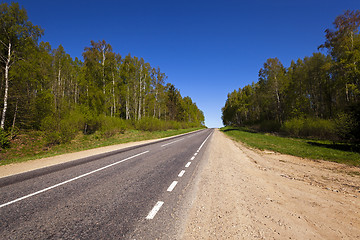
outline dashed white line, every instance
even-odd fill
[[[73,178],[57,184],[41,190],[27,195],[16,199],[14,200],[0,205],[0,209],[1,208],[14,203],[25,199],[39,194],[47,191],[60,186],[71,182],[84,177],[100,171],[113,166],[131,159],[141,155],[149,152],[150,151],[146,151],[141,153],[140,153],[127,158],[119,161],[100,168]]]
[[[171,142],[160,146],[162,147],[175,143],[184,139],[185,138],[181,138],[181,139],[176,140],[172,142]]]
[[[149,213],[146,218],[146,219],[150,220],[153,219],[164,203],[165,202],[159,201],[158,201],[153,208]]]
[[[195,156],[193,156],[193,158],[192,156],[190,160],[194,160],[195,158]]]
[[[195,156],[199,153],[195,152],[194,155]]]
[[[178,175],[178,177],[182,177],[184,175],[185,171],[186,170],[182,170]]]
[[[171,185],[168,187],[167,191],[170,192],[174,189],[178,182],[179,181],[173,181]]]
[[[190,166],[191,162],[188,162],[185,166],[186,168]]]

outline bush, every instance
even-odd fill
[[[355,142],[357,141],[359,137],[354,134],[358,128],[358,123],[354,117],[353,114],[349,113],[340,113],[335,120],[336,126],[335,131],[337,135],[340,139],[344,141]]]
[[[45,140],[46,140],[47,145],[52,145],[61,143],[60,142],[60,135],[58,129],[58,124],[56,120],[53,116],[46,116],[41,122],[41,124],[40,129],[43,131]]]
[[[334,121],[330,120],[313,118],[295,118],[285,122],[282,126],[280,130],[290,136],[299,137],[311,137],[321,139],[333,140],[336,138],[335,133],[335,125]]]
[[[117,117],[104,116],[103,114],[103,116],[99,116],[97,120],[100,127],[101,136],[102,135],[106,137],[110,137],[118,133],[124,133],[128,126],[126,122],[127,121]]]
[[[0,147],[2,148],[6,148],[10,146],[9,133],[5,132],[5,130],[1,129],[0,130]]]
[[[281,128],[281,131],[286,133],[287,134],[291,136],[299,137],[301,134],[299,133],[301,133],[304,122],[304,119],[301,119],[295,118],[290,120],[289,120],[285,122]]]
[[[136,122],[135,124],[135,128],[138,130],[147,131],[161,131],[169,129],[167,125],[167,122],[160,120],[156,118],[146,117],[144,117]]]
[[[199,126],[199,124],[193,123],[184,122],[170,121],[158,120],[160,119],[149,117],[144,117],[134,123],[135,127],[137,130],[148,131],[163,131],[172,129],[175,130],[190,128]]]
[[[79,128],[79,124],[73,119],[69,116],[66,118],[61,120],[57,119],[53,116],[49,116],[45,118],[44,118],[41,123],[41,129],[44,133],[44,136],[46,140],[47,145],[52,145],[69,142],[70,141],[74,138]]]
[[[260,123],[260,131],[265,132],[278,132],[280,130],[281,124],[276,121],[272,120],[266,120],[268,121],[264,121]]]

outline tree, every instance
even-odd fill
[[[180,117],[178,115],[181,105],[180,100],[181,102],[181,96],[179,90],[175,88],[176,87],[172,84],[167,84],[166,89],[167,87],[167,107],[169,115],[170,120],[176,120]]]
[[[335,30],[329,29],[325,30],[326,36],[326,42],[318,48],[327,48],[333,60],[332,73],[333,77],[336,79],[337,85],[337,89],[339,89],[339,103],[342,104],[348,105],[359,101],[360,95],[360,37],[359,33],[360,19],[360,10],[353,11],[347,10],[344,14],[337,17],[334,22]]]
[[[265,115],[264,117],[268,120],[275,120],[281,123],[284,119],[283,110],[284,112],[284,100],[286,89],[288,85],[288,81],[286,77],[286,70],[278,58],[270,58],[265,62],[263,67],[259,72],[259,82],[261,94],[262,102],[262,107],[264,110]]]
[[[10,68],[19,60],[24,60],[26,57],[26,53],[37,46],[38,38],[43,34],[43,30],[39,27],[32,24],[28,19],[26,11],[20,8],[18,3],[13,3],[9,6],[6,2],[0,5],[0,58],[4,72],[4,96],[3,107],[0,125],[0,129],[4,129],[7,109],[8,105],[9,87],[10,78],[9,73]]]
[[[84,82],[86,89],[86,101],[88,106],[92,109],[94,109],[97,114],[108,114],[109,110],[112,105],[112,94],[107,94],[111,91],[113,84],[113,74],[115,61],[114,59],[115,57],[111,45],[107,43],[103,40],[97,42],[91,41],[91,46],[85,48],[85,52],[83,54],[84,60],[85,82]]]

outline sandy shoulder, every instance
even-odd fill
[[[202,170],[197,193],[184,229],[183,239],[360,239],[360,175],[346,173],[360,173],[359,168],[354,168],[339,164],[322,161],[315,161],[289,156],[271,153],[266,153],[249,149],[240,144],[234,142],[217,130],[214,134],[208,147],[209,154],[208,163]]]

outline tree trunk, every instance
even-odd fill
[[[145,75],[143,85],[143,104],[142,102],[143,109],[143,113],[142,113],[144,117],[146,113],[145,108],[146,107],[145,102],[146,93],[145,92],[145,85],[146,73]]]
[[[142,75],[141,77],[142,71],[142,66],[140,66],[140,70],[139,85],[139,91],[138,106],[138,120],[142,119],[141,118],[141,111],[142,95]]]
[[[126,102],[125,104],[126,106],[126,119],[128,120],[130,118],[129,114],[130,116],[129,111],[129,86],[127,86]]]
[[[13,120],[11,132],[11,134],[10,138],[13,139],[14,135],[14,131],[16,119],[18,110],[18,100],[17,98],[16,105],[14,115]]]
[[[103,84],[103,93],[105,96],[105,86],[106,88],[105,79],[105,62],[106,58],[105,53],[105,46],[103,46],[102,53],[102,76],[103,80],[102,78]]]
[[[112,74],[112,81],[113,79],[112,84],[113,86],[112,87],[113,103],[113,108],[111,116],[115,115],[113,116],[115,116],[116,112],[116,105],[115,90],[115,79],[113,71]]]
[[[8,55],[7,60],[5,66],[5,86],[4,99],[4,103],[2,115],[0,126],[1,129],[4,129],[6,112],[7,110],[8,93],[9,85],[9,73],[11,57],[11,43],[9,43],[8,50]]]
[[[78,87],[76,82],[75,87],[74,100],[75,105],[77,105],[77,87]]]
[[[153,113],[153,114],[154,119],[156,115],[156,111],[157,99],[157,87],[155,90],[155,99]]]

